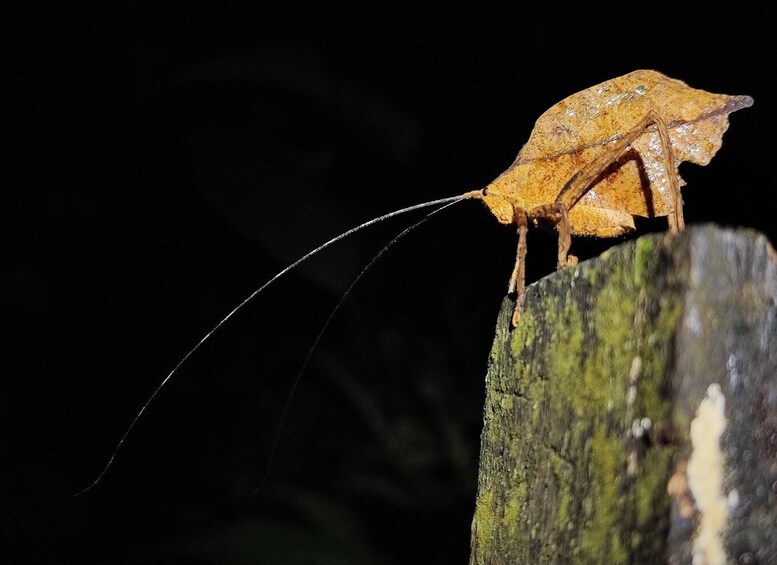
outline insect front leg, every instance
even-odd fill
[[[525,299],[525,265],[527,249],[526,239],[528,232],[528,219],[526,213],[523,209],[517,208],[514,211],[514,220],[517,226],[518,240],[516,259],[515,265],[509,281],[508,290],[508,294],[515,292],[516,296],[516,300],[511,322],[513,326],[516,326],[520,320],[522,309]]]

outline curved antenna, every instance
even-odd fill
[[[190,349],[180,360],[162,381],[150,396],[136,415],[114,449],[107,463],[94,481],[84,489],[73,495],[75,498],[87,492],[97,485],[108,471],[125,441],[149,405],[188,359],[218,330],[235,314],[272,283],[314,255],[341,240],[356,232],[380,222],[405,213],[432,206],[451,203],[471,197],[471,192],[460,195],[431,201],[404,208],[378,217],[363,223],[333,238],[309,252],[282,270],[247,297],[234,308]]]
[[[424,218],[408,227],[395,237],[376,254],[356,277],[335,306],[316,337],[303,362],[300,369],[292,383],[275,430],[264,475],[258,487],[253,490],[250,496],[253,497],[266,487],[280,442],[281,434],[288,415],[289,410],[302,376],[305,371],[314,352],[333,319],[356,285],[365,274],[384,254],[391,247],[411,231],[428,221],[432,216],[461,201],[460,199],[447,203],[426,215]]]

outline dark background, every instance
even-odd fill
[[[441,214],[398,244],[356,287],[313,356],[288,415],[269,483],[253,497],[267,466],[272,435],[294,376],[331,309],[365,263],[412,219],[396,219],[345,241],[270,288],[215,335],[181,370],[140,419],[104,479],[92,491],[74,499],[99,473],[134,415],[176,362],[238,302],[299,255],[352,226],[394,209],[483,187],[511,163],[541,112],[573,92],[639,68],[653,68],[709,91],[753,95],[755,106],[734,115],[722,149],[707,168],[684,164],[686,220],[760,229],[775,241],[774,206],[774,18],[757,4],[662,5],[654,3],[526,7],[520,2],[485,9],[474,4],[414,7],[372,3],[235,3],[84,2],[31,11],[28,4],[3,5],[4,47],[0,238],[0,309],[5,333],[0,396],[0,512],[4,563],[463,563],[467,560],[486,364],[494,325],[515,255],[515,236],[477,203],[463,203]],[[553,271],[554,236],[532,231],[529,250],[530,281]],[[581,257],[592,257],[619,240],[576,242]],[[643,221],[640,232],[664,229],[665,221]]]

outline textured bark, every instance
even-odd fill
[[[529,287],[520,326],[509,330],[512,303],[506,299],[500,314],[488,372],[477,504],[473,521],[471,563],[691,563],[695,555],[701,563],[777,563],[777,272],[774,252],[764,237],[747,230],[730,231],[708,226],[689,229],[679,236],[652,235],[618,246],[596,259],[548,277]]]

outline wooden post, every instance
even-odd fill
[[[471,564],[563,563],[777,563],[777,260],[766,238],[750,231],[705,226],[690,228],[678,236],[652,234],[614,248],[597,259],[549,276],[528,288],[523,316],[517,329],[508,328],[513,304],[505,300],[499,318],[487,376],[477,504],[472,526]]]

